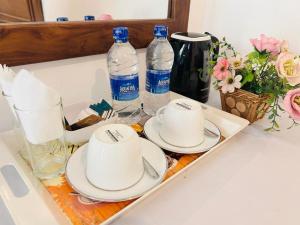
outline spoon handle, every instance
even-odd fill
[[[216,138],[220,136],[219,135],[212,131],[206,128],[204,128],[204,131],[205,135]]]
[[[149,176],[154,179],[158,179],[160,177],[158,173],[154,168],[149,162],[148,160],[143,157],[143,161],[145,169]]]

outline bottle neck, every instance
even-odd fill
[[[127,39],[123,38],[125,39],[116,39],[113,41],[117,44],[123,44],[128,43],[128,39],[126,38]]]
[[[155,36],[155,39],[160,40],[166,40],[168,38],[166,37],[159,37]]]

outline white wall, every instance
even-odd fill
[[[262,33],[282,39],[287,39],[290,43],[291,49],[300,53],[300,15],[299,11],[300,5],[300,0],[195,0],[191,2],[194,4],[196,9],[192,8],[191,26],[194,30],[201,31],[208,31],[220,37],[226,36],[230,42],[231,42],[243,53],[247,52],[251,47],[249,43],[249,39],[258,36]]]
[[[168,9],[168,0],[126,0],[128,1],[120,0],[42,0],[43,9],[45,21],[55,21],[57,17],[65,16],[69,18],[69,20],[83,20],[84,15],[93,15],[97,18],[102,14],[107,13],[112,15],[114,19],[129,19],[166,18]]]
[[[250,48],[248,38],[257,36],[262,33],[288,39],[291,43],[291,47],[300,53],[300,47],[298,39],[300,40],[300,34],[299,30],[300,24],[300,14],[297,14],[297,10],[300,6],[300,1],[294,0],[250,0],[191,0],[191,7],[189,25],[189,31],[209,31],[220,37],[225,36],[238,48],[244,52]],[[106,65],[106,55],[93,56],[38,64],[12,68],[16,71],[24,67],[35,72],[38,77],[48,85],[58,90],[61,94],[64,100],[65,105],[72,104],[90,98],[99,98],[102,96],[109,99],[109,92],[108,77]],[[8,108],[3,98],[0,96],[0,131],[9,129],[12,124],[11,116]],[[138,51],[141,75],[141,87],[144,87],[145,61],[145,50],[143,49]]]

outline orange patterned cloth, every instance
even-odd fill
[[[125,201],[125,202],[112,203],[96,202],[92,200],[86,198],[75,192],[69,185],[66,180],[64,176],[51,180],[44,181],[43,183],[54,199],[63,212],[69,219],[74,225],[98,225],[100,224],[121,210],[136,200]],[[205,153],[197,154],[185,155],[166,152],[169,164],[169,168],[167,173],[164,180],[166,180],[172,176]],[[140,127],[136,125],[134,127],[138,133],[140,131]]]

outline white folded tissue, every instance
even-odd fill
[[[14,103],[21,123],[28,141],[33,144],[42,144],[62,137],[64,131],[62,119],[63,119],[60,104],[61,97],[56,91],[44,84],[39,80],[30,72],[26,70],[21,70],[15,78],[12,87],[12,94]]]
[[[4,97],[6,100],[12,112],[15,117],[16,120],[17,118],[17,117],[14,110],[14,104],[12,96],[12,87],[14,79],[16,74],[10,68],[5,65],[1,65],[0,63],[0,87],[3,93],[4,93]]]

